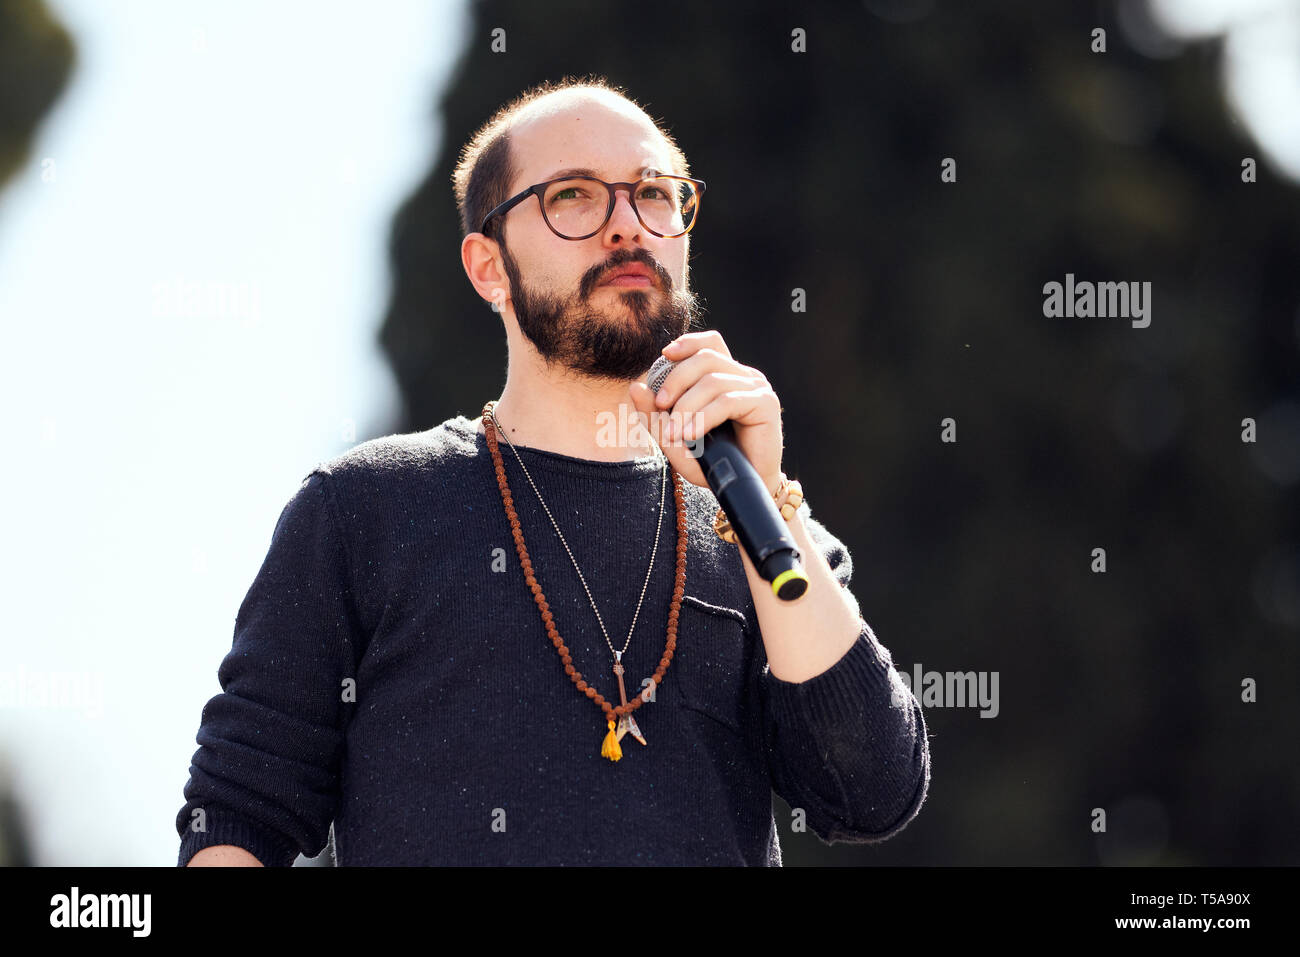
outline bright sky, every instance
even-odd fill
[[[392,420],[398,393],[374,341],[388,297],[387,235],[395,209],[423,175],[438,145],[437,98],[465,41],[467,8],[454,0],[389,0],[372,6],[311,3],[48,0],[76,40],[79,62],[68,89],[40,130],[32,160],[0,196],[0,310],[7,344],[0,355],[0,399],[10,424],[0,495],[8,505],[0,571],[7,592],[0,664],[0,751],[30,822],[40,865],[174,865],[179,840],[174,828],[204,702],[220,691],[215,670],[232,643],[235,614],[264,557],[280,510],[315,464],[369,437]]]
[[[1300,182],[1300,0],[1151,0],[1152,14],[1159,28],[1178,39],[1195,40],[1224,33],[1224,81],[1229,103],[1246,124],[1250,135],[1256,138],[1265,159],[1287,177]]]

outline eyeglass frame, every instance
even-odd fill
[[[609,183],[596,177],[580,175],[564,176],[527,188],[496,207],[484,217],[479,232],[486,234],[487,224],[498,214],[503,215],[533,194],[537,196],[543,220],[550,230],[560,238],[572,241],[581,241],[596,235],[606,228],[611,218],[617,201],[617,189],[627,188],[630,204],[639,223],[653,235],[662,238],[681,238],[691,231],[698,220],[699,208],[706,185],[704,181],[690,177],[663,173],[654,168],[649,168],[641,180],[634,183],[625,182]],[[579,179],[601,183],[608,191],[609,201],[606,215],[600,226],[590,233],[579,237],[564,236],[551,224],[544,207],[544,196],[546,188],[555,183]],[[687,228],[681,233],[667,236],[649,227],[642,218],[635,199],[635,187],[650,180],[663,177],[689,181],[696,189],[696,212]]]

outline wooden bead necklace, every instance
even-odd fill
[[[498,442],[494,400],[485,404],[482,413],[486,440],[492,455],[498,484],[526,582],[532,592],[548,634],[560,657],[566,673],[580,691],[601,708],[607,719],[608,731],[602,743],[601,755],[615,762],[623,757],[619,741],[628,732],[645,746],[645,741],[630,714],[645,702],[651,687],[628,703],[623,677],[622,653],[611,648],[615,659],[613,670],[618,682],[621,704],[615,708],[586,681],[572,663],[572,658],[555,625],[553,617],[533,570],[506,477]],[[658,686],[674,655],[679,614],[684,591],[687,547],[687,527],[682,477],[665,461],[665,467],[673,479],[677,522],[676,570],[673,595],[669,613],[665,651],[651,679]],[[506,439],[541,501],[541,496],[507,434]],[[578,573],[604,632],[603,623],[579,568]],[[577,568],[577,564],[556,524],[556,531]],[[555,524],[543,500],[542,505]]]

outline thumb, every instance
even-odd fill
[[[662,429],[672,421],[670,412],[657,408],[654,399],[655,393],[643,382],[635,382],[629,388],[629,393],[639,413],[640,424],[645,427],[672,467],[687,482],[701,486],[708,485],[696,456],[690,451],[695,445],[694,441],[687,443],[679,438],[665,440]]]
[[[662,444],[660,432],[660,416],[656,415],[657,410],[654,403],[654,395],[644,382],[637,381],[632,383],[629,388],[629,395],[638,414],[639,424],[648,431],[657,444]]]
[[[643,413],[653,419],[654,405],[654,398],[645,382],[635,381],[629,385],[629,394],[635,408],[638,412]]]

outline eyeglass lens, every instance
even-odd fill
[[[548,220],[555,230],[566,237],[578,238],[591,235],[603,227],[609,207],[609,190],[599,182],[591,179],[575,178],[549,184],[543,198],[543,207]],[[637,182],[635,206],[645,225],[666,237],[680,235],[688,230],[696,214],[698,199],[694,185],[689,180],[666,177],[657,177]]]

